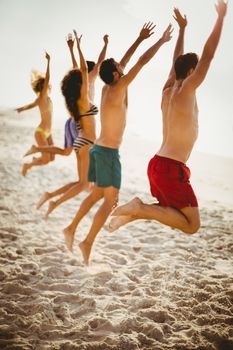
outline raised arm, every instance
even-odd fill
[[[46,51],[45,56],[46,60],[47,58],[47,67],[46,71],[44,84],[42,92],[43,93],[47,92],[48,87],[50,78],[50,56]]]
[[[174,65],[176,60],[178,56],[182,55],[184,50],[184,39],[185,29],[187,25],[187,20],[186,15],[182,16],[180,12],[177,8],[174,8],[174,13],[173,17],[176,21],[178,24],[179,28],[179,32],[175,47],[173,56],[172,67],[169,74],[168,79],[165,84],[163,90],[173,85],[175,81],[175,74]]]
[[[188,88],[195,89],[202,83],[208,71],[211,62],[213,58],[219,42],[222,30],[224,18],[226,14],[227,10],[227,4],[222,0],[218,0],[218,2],[215,6],[217,13],[217,19],[213,29],[209,37],[206,42],[200,59],[195,70],[184,82],[184,88]]]
[[[89,74],[89,80],[95,80],[99,73],[99,69],[101,64],[105,58],[108,44],[108,36],[107,34],[103,36],[104,45],[99,55],[97,62],[94,67],[93,69]]]
[[[105,36],[104,34],[103,41],[104,41],[104,45],[99,55],[98,60],[96,65],[99,66],[100,66],[103,61],[105,58],[108,44],[109,40],[108,41],[109,36],[106,34]]]
[[[83,81],[82,82],[82,86],[81,93],[85,96],[89,95],[88,94],[88,71],[86,62],[81,49],[80,45],[82,34],[79,38],[76,31],[77,30],[74,30],[75,40],[76,38],[77,47],[79,55],[80,61],[80,69],[82,73],[82,77]]]
[[[152,32],[155,27],[152,22],[147,22],[149,23],[145,23],[139,34],[138,38],[136,40],[133,44],[127,51],[121,60],[120,63],[123,69],[126,66],[133,54],[136,50],[138,46],[142,43],[142,41],[150,37],[154,32]]]
[[[73,68],[78,68],[78,65],[74,55],[73,48],[74,44],[74,40],[71,33],[69,33],[67,37],[67,45],[68,45],[71,57]]]
[[[80,68],[82,72],[83,72],[87,71],[87,65],[82,52],[80,44],[81,42],[81,40],[82,34],[79,38],[76,31],[77,30],[74,30],[75,40],[76,38],[77,47],[79,55],[80,61]]]
[[[171,24],[169,24],[169,25],[165,31],[160,39],[153,45],[141,56],[137,62],[130,70],[127,74],[123,76],[121,80],[122,80],[123,84],[128,85],[135,77],[144,65],[148,63],[153,57],[162,45],[166,42],[170,41],[171,37],[171,34],[173,30]]]

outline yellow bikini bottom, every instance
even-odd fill
[[[51,132],[50,130],[46,130],[41,127],[37,127],[35,131],[36,132],[42,133],[40,134],[46,139],[50,138],[48,137],[51,136]]]

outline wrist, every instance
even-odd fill
[[[140,43],[146,38],[144,38],[139,36],[137,40],[136,41]]]
[[[166,41],[164,37],[162,36],[158,41],[157,43],[160,45],[164,44]]]
[[[219,14],[218,16],[218,20],[223,21],[223,20],[225,16],[224,14]]]

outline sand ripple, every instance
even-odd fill
[[[165,350],[233,350],[233,214],[232,209],[219,203],[211,203],[201,208],[203,225],[197,235],[189,236],[155,223],[141,222],[128,225],[112,235],[103,230],[96,241],[90,267],[83,266],[77,243],[84,237],[91,222],[91,215],[85,219],[75,239],[73,256],[65,249],[62,230],[71,219],[83,196],[66,203],[55,211],[46,223],[43,219],[44,207],[38,212],[35,208],[37,201],[44,189],[55,188],[75,178],[75,167],[68,160],[56,161],[46,167],[32,170],[26,179],[20,176],[21,159],[24,152],[32,141],[32,130],[21,126],[13,119],[15,127],[12,136],[12,126],[1,122],[0,137],[2,156],[0,189],[4,196],[0,200],[1,225],[0,232],[0,349],[9,350]],[[121,198],[122,203],[132,197],[135,191],[131,186],[129,190],[123,186]],[[23,140],[23,147],[14,142],[8,142],[12,140]]]

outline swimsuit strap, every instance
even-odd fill
[[[98,114],[99,111],[97,106],[93,105],[92,105],[90,109],[88,110],[90,111],[84,112],[86,113],[80,115],[80,117],[94,115]]]

